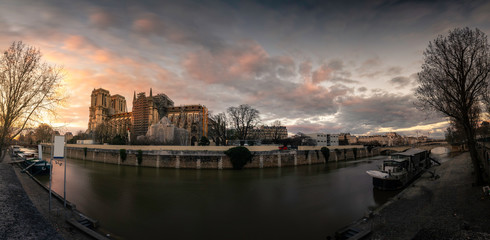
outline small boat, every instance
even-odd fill
[[[31,157],[27,157],[22,164],[25,170],[29,171],[30,173],[34,175],[43,174],[48,174],[50,173],[51,165],[49,162],[43,160],[39,160],[38,158]]]
[[[35,150],[27,149],[22,149],[22,147],[18,153],[17,154],[17,158],[24,161],[20,163],[24,169],[22,170],[27,171],[34,175],[43,174],[48,174],[50,173],[51,165],[49,162],[42,160],[39,159],[37,154]]]
[[[18,152],[20,152],[20,149],[21,147],[17,145],[14,145],[10,147],[11,157],[16,157]]]
[[[412,148],[403,152],[391,154],[389,159],[384,160],[380,170],[370,170],[365,172],[373,178],[373,186],[378,189],[383,190],[394,190],[403,188],[420,176],[425,169],[430,167],[431,161],[428,151],[416,148]]]

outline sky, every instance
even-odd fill
[[[79,0],[75,1],[0,0],[0,49],[7,49],[15,40],[40,49],[44,60],[50,64],[63,67],[65,73],[63,83],[68,98],[66,104],[58,110],[58,117],[48,122],[67,131],[87,130],[91,90],[102,88],[125,97],[131,112],[133,92],[164,93],[174,101],[175,105],[202,104],[213,114],[225,112],[228,107],[248,104],[259,111],[263,124],[270,124],[277,119],[287,126],[289,133],[347,133],[358,135],[374,135],[393,131],[406,136],[427,135],[441,139],[447,126],[447,119],[437,114],[419,111],[415,106],[414,92],[417,87],[417,76],[423,62],[423,53],[429,42],[455,28],[462,27],[477,28],[490,35],[490,1],[287,1],[186,1]]]

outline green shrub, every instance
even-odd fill
[[[200,146],[209,146],[210,144],[210,142],[208,138],[204,136],[202,136],[198,144]]]
[[[115,137],[111,139],[110,144],[117,145],[125,145],[126,143],[125,139],[120,135],[116,135]]]
[[[252,155],[250,151],[245,147],[240,146],[238,147],[231,148],[224,152],[228,157],[229,157],[234,169],[238,170],[243,168],[246,164],[247,162],[251,162],[252,160]]]
[[[123,162],[126,160],[127,156],[127,154],[126,149],[120,149],[119,152],[122,163]]]
[[[320,151],[321,151],[325,159],[325,162],[328,162],[330,155],[330,150],[326,147],[322,147]]]
[[[88,151],[87,147],[84,147],[83,151],[84,149],[84,155],[86,158],[87,154],[87,150]]]
[[[143,157],[143,154],[142,150],[138,150],[136,157],[137,156],[138,165],[141,165]]]

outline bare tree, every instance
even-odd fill
[[[475,171],[476,183],[481,184],[483,180],[481,168],[476,149],[475,129],[476,123],[479,119],[483,101],[488,94],[490,66],[490,51],[486,35],[478,29],[472,30],[468,28],[461,29],[457,28],[449,32],[449,36],[440,36],[430,43],[424,54],[424,62],[422,66],[422,70],[418,75],[419,86],[416,93],[419,105],[423,109],[429,111],[435,110],[450,118],[450,120],[461,126],[466,139]]]
[[[34,130],[34,134],[37,143],[46,142],[50,142],[53,134],[54,132],[53,128],[49,125],[45,123],[41,124]]]
[[[102,144],[103,143],[108,142],[108,141],[110,138],[110,127],[105,123],[102,123],[98,124],[94,132],[94,137],[96,141]]]
[[[223,112],[215,115],[211,115],[210,120],[211,133],[214,137],[215,135],[216,144],[219,145],[226,145],[227,127],[227,118],[226,114]]]
[[[40,114],[48,112],[54,113],[54,109],[63,99],[59,92],[62,77],[61,68],[51,66],[41,61],[41,52],[37,49],[26,45],[20,42],[13,42],[9,48],[0,56],[0,162],[3,161],[5,154],[4,150],[19,133],[28,125],[33,121],[39,121],[41,118]]]
[[[275,120],[271,126],[272,134],[272,140],[276,143],[281,139],[282,135],[282,125],[281,121],[277,120],[276,121]]]
[[[260,122],[259,111],[246,104],[243,104],[237,107],[230,107],[227,109],[230,122],[231,122],[233,127],[236,129],[236,133],[239,140],[246,140],[250,130],[252,129]]]

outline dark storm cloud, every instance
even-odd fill
[[[311,71],[311,63],[307,61],[298,65],[290,57],[282,56],[269,56],[262,47],[255,42],[243,42],[229,47],[217,53],[206,51],[196,52],[190,55],[184,60],[183,64],[190,78],[222,88],[232,90],[221,94],[232,94],[236,96],[235,102],[228,102],[229,106],[245,103],[255,106],[264,112],[271,113],[279,117],[303,116],[308,117],[318,114],[334,114],[338,109],[337,98],[353,91],[353,90],[340,84],[333,85],[329,87],[319,86],[306,79],[302,82],[289,81],[290,78],[300,78]]]
[[[405,87],[411,83],[411,79],[407,77],[406,77],[398,76],[400,77],[396,77],[390,80],[390,83],[397,87],[397,88],[401,88]]]
[[[366,92],[367,90],[367,88],[365,87],[361,87],[356,90],[359,92]]]
[[[429,118],[427,114],[417,109],[414,104],[416,99],[411,95],[398,95],[387,93],[383,93],[368,97],[362,97],[352,96],[344,99],[341,103],[342,107],[338,116],[339,122],[345,123],[344,127],[351,130],[355,133],[361,133],[375,129],[382,128],[408,128],[413,126],[437,123],[445,119],[435,117]]]
[[[393,78],[388,82],[397,88],[401,88],[412,87],[416,84],[417,78],[417,74],[413,74],[408,77],[402,76],[398,76]]]

